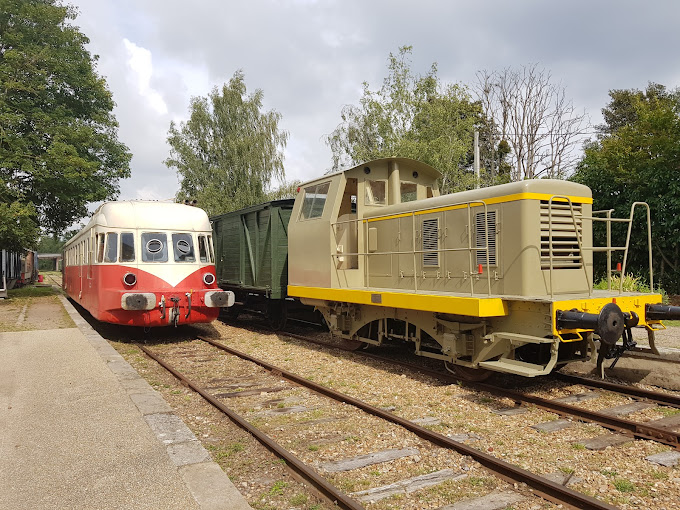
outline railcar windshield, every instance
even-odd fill
[[[146,232],[141,234],[142,252],[142,262],[167,262],[168,260],[167,233],[148,233]]]
[[[196,260],[193,241],[191,234],[185,233],[172,233],[172,240],[175,262],[195,262]]]

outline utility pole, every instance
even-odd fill
[[[479,133],[476,129],[474,132],[474,163],[473,163],[476,182],[476,188],[480,188],[480,163],[479,158],[480,160],[479,149]]]

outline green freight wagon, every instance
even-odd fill
[[[285,199],[268,202],[211,218],[214,235],[217,281],[220,288],[234,292],[236,297],[236,304],[229,313],[233,315],[244,309],[260,311],[265,314],[271,325],[276,328],[283,327],[287,316],[287,294],[288,272],[287,258],[288,252],[288,225],[295,199]]]

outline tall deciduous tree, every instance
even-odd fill
[[[406,46],[400,48],[397,55],[389,53],[388,74],[379,90],[373,92],[366,81],[363,85],[363,94],[359,105],[346,105],[341,112],[342,123],[325,139],[333,154],[333,171],[376,158],[397,156],[417,159],[432,165],[443,173],[442,192],[449,192],[474,187],[474,177],[471,171],[474,126],[481,120],[479,105],[473,102],[464,86],[451,84],[442,84],[437,75],[436,63],[432,65],[425,76],[417,76],[412,73],[410,58],[412,47]]]
[[[49,232],[58,233],[76,220],[87,215],[87,203],[115,197],[119,191],[118,180],[129,176],[130,152],[117,139],[117,123],[112,113],[114,102],[104,80],[95,70],[96,56],[92,56],[85,47],[90,40],[69,22],[77,18],[74,7],[60,5],[56,0],[0,0],[0,201],[13,206],[0,210],[3,225],[13,221],[25,221],[27,215],[32,226],[28,231],[18,228],[1,242],[29,247],[37,241],[37,225]]]
[[[632,202],[645,200],[651,208],[652,220],[655,284],[661,282],[669,292],[680,294],[680,88],[670,91],[660,85],[651,83],[645,91],[633,90],[610,90],[610,103],[602,110],[606,124],[597,127],[600,132],[598,139],[589,143],[573,179],[590,186],[598,209],[614,209],[619,217],[628,217]],[[648,260],[645,215],[637,218],[630,249],[628,270],[643,277],[647,275]],[[619,238],[625,239],[625,232],[619,232]]]
[[[585,113],[578,113],[572,102],[567,99],[565,89],[558,84],[553,83],[549,72],[532,65],[514,69],[508,68],[500,72],[478,71],[475,88],[487,119],[487,128],[484,139],[489,146],[488,153],[508,153],[511,180],[515,181],[540,177],[565,178],[577,162],[577,150],[587,124]]]
[[[198,205],[212,215],[239,209],[266,200],[266,189],[274,177],[284,177],[283,153],[289,134],[278,128],[281,114],[273,110],[262,112],[263,91],[259,89],[248,96],[243,73],[238,70],[220,92],[216,86],[207,97],[192,98],[190,108],[190,119],[178,125],[171,123],[167,140],[171,148],[170,156],[164,163],[170,168],[176,168],[179,175],[181,187],[177,199],[198,199]]]

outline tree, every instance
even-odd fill
[[[10,203],[0,203],[0,249],[5,249],[11,251],[20,251],[27,247],[33,247],[39,235],[39,229],[34,221],[35,215],[35,210],[31,204],[23,204],[18,201]]]
[[[680,180],[680,89],[669,91],[663,86],[651,83],[644,92],[636,90],[610,90],[610,103],[603,110],[605,124],[598,127],[599,137],[587,145],[582,159],[572,180],[588,185],[592,190],[597,209],[614,209],[618,217],[629,217],[631,202],[646,201],[652,210],[653,263],[656,276],[654,284],[661,282],[668,292],[680,293]],[[636,218],[629,254],[628,270],[645,278],[648,273],[648,259],[645,217]],[[618,239],[625,239],[625,224],[618,227]],[[600,267],[600,274],[605,275]]]
[[[283,182],[279,187],[272,190],[266,193],[266,200],[269,201],[294,198],[298,195],[298,190],[302,183],[302,181],[298,180],[294,180],[289,182]]]
[[[410,58],[412,47],[403,45],[396,56],[390,52],[388,64],[388,74],[379,90],[372,91],[368,83],[363,82],[363,94],[359,105],[346,105],[341,112],[342,123],[325,139],[333,154],[333,171],[370,160],[385,157],[408,157],[428,163],[443,173],[442,192],[450,192],[474,187],[474,177],[471,171],[474,127],[481,119],[479,105],[473,102],[464,86],[452,84],[442,84],[437,76],[437,66],[434,62],[425,76],[416,76],[412,73]]]
[[[117,123],[111,112],[115,105],[104,79],[97,75],[95,65],[98,57],[90,54],[85,47],[89,39],[68,22],[76,18],[76,8],[58,5],[57,0],[0,0],[0,201],[12,206],[1,210],[3,225],[13,220],[7,215],[21,213],[23,221],[33,224],[23,233],[10,234],[1,242],[33,247],[37,241],[39,225],[48,232],[59,233],[75,220],[87,215],[87,203],[116,197],[118,190],[118,179],[130,176],[129,163],[131,156],[126,146],[117,141]]]
[[[585,113],[578,113],[572,102],[567,100],[565,89],[552,81],[550,73],[532,65],[515,69],[507,68],[500,72],[481,71],[477,73],[477,82],[475,87],[487,121],[487,129],[483,137],[488,147],[486,152],[492,154],[498,153],[510,156],[509,167],[502,167],[503,159],[495,160],[501,173],[509,168],[511,180],[515,181],[540,177],[565,178],[577,161],[576,152],[587,123]]]
[[[175,167],[179,175],[181,188],[177,196],[178,200],[196,199],[199,205],[211,215],[237,210],[266,200],[265,190],[273,178],[284,176],[283,153],[289,134],[277,128],[282,115],[275,111],[262,112],[263,91],[259,89],[247,96],[243,72],[237,71],[221,91],[216,86],[207,97],[193,97],[190,106],[190,119],[178,125],[171,123],[167,140],[171,148],[170,156],[164,163],[170,168]]]

